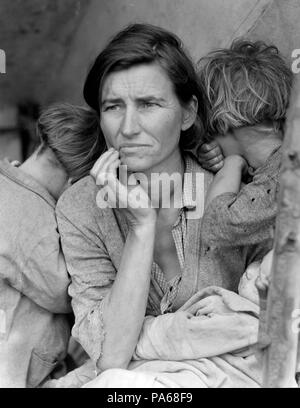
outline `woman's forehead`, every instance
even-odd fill
[[[135,65],[127,69],[116,71],[108,74],[104,82],[102,90],[102,100],[113,98],[132,97],[137,98],[148,97],[152,95],[156,97],[161,97],[175,94],[173,93],[173,85],[164,69],[158,63],[152,63],[150,64],[145,64]]]

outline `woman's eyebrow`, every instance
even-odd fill
[[[146,96],[141,96],[136,98],[136,101],[141,102],[148,102],[153,101],[161,103],[166,102],[166,101],[163,97],[159,97],[152,95],[144,95]],[[122,98],[107,98],[103,100],[101,104],[103,105],[108,104],[115,104],[122,103],[124,102]]]
[[[148,96],[144,96],[138,97],[136,99],[137,101],[146,102],[154,101],[157,102],[165,102],[165,99],[161,97],[159,97],[152,95],[146,95]]]
[[[114,103],[121,103],[122,101],[122,99],[120,98],[107,98],[102,101],[102,105],[109,103],[113,104]]]

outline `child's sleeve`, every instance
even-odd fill
[[[273,236],[273,233],[277,211],[276,195],[278,188],[278,175],[272,177],[261,174],[254,177],[252,182],[243,187],[239,193],[224,193],[214,198],[205,211],[203,218],[202,231],[205,240],[209,240],[210,244],[214,244],[225,246],[243,246],[257,244],[269,239]]]
[[[67,270],[64,257],[60,246],[60,242],[58,232],[53,232],[39,239],[32,251],[31,255],[24,266],[22,276],[22,293],[40,306],[53,313],[68,313],[72,312],[70,300],[68,293],[68,288],[70,281]]]

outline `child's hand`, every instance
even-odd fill
[[[21,164],[22,163],[17,160],[12,160],[9,158],[7,158],[7,159],[11,165],[15,167],[19,167]]]
[[[232,312],[232,310],[227,307],[224,303],[222,297],[217,295],[213,295],[209,296],[205,297],[207,298],[202,299],[194,305],[193,305],[189,311],[191,313],[197,316],[206,315],[208,315],[214,313],[218,313],[223,314]]]
[[[266,321],[267,317],[266,313],[267,309],[267,305],[268,289],[270,284],[271,278],[271,271],[274,251],[272,250],[264,257],[262,262],[260,266],[260,271],[255,283],[259,293],[260,313],[260,325],[261,327],[259,333],[257,347],[258,357],[261,353],[260,349],[263,349],[269,345],[271,341],[270,335],[266,332],[267,325]]]
[[[260,267],[259,275],[255,283],[257,288],[259,292],[260,298],[265,299],[267,296],[268,289],[270,284],[271,274],[271,270],[273,258],[273,253],[274,251],[272,250],[264,257]]]
[[[197,156],[199,161],[203,168],[207,170],[215,173],[220,170],[223,166],[224,162],[224,157],[222,153],[221,149],[219,145],[216,141],[213,141],[209,143],[205,143],[200,146],[197,151]]]

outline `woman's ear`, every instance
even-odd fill
[[[198,101],[194,94],[191,100],[184,109],[181,129],[184,131],[189,129],[195,122],[197,116],[198,106]]]

